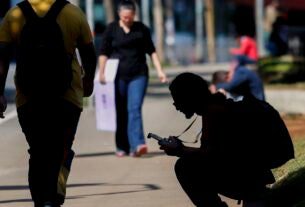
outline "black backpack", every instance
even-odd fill
[[[252,96],[245,96],[241,104],[247,108],[252,111],[253,117],[249,117],[256,121],[251,123],[254,129],[250,133],[255,134],[255,139],[253,143],[256,143],[249,147],[253,147],[252,153],[253,151],[261,161],[264,166],[270,169],[279,167],[284,164],[288,161],[294,158],[294,148],[291,137],[287,128],[278,111],[266,101],[259,100]]]
[[[24,95],[35,98],[48,97],[50,98],[62,96],[71,85],[72,77],[72,56],[67,53],[65,46],[62,32],[60,27],[56,21],[57,16],[64,6],[70,2],[63,0],[56,0],[44,17],[38,17],[28,1],[26,0],[18,4],[26,20],[25,24],[21,32],[20,40],[17,51],[16,72],[16,83],[18,88]]]

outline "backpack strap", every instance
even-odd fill
[[[45,18],[52,19],[56,19],[58,15],[65,5],[69,3],[67,0],[56,0],[51,7],[47,13],[45,17]]]
[[[27,0],[25,0],[21,2],[16,5],[21,9],[21,10],[27,21],[30,21],[38,18],[37,14],[36,14],[31,5]]]

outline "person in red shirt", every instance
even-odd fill
[[[240,65],[253,64],[258,60],[258,56],[257,45],[255,39],[249,36],[245,35],[243,36],[241,36],[237,37],[240,47],[238,48],[231,48],[230,50],[230,54],[232,54]]]
[[[258,59],[258,54],[257,45],[255,39],[248,35],[240,35],[236,38],[239,44],[239,48],[230,48],[229,52],[234,56],[232,57],[234,57],[229,69],[228,78],[229,81],[232,80],[233,74],[234,76],[235,69],[241,66],[245,66],[249,64],[256,64],[256,63]]]

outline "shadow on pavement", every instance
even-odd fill
[[[4,191],[17,190],[27,190],[29,189],[28,185],[9,185],[5,186],[0,186],[0,191]],[[82,183],[78,184],[68,184],[68,188],[82,187],[93,186],[97,186],[107,184],[105,183]]]
[[[86,158],[91,157],[108,156],[115,156],[114,152],[99,152],[95,153],[88,153],[78,154],[74,156],[77,158]],[[165,155],[164,152],[160,151],[161,152],[150,152],[138,158],[150,158],[152,157]],[[1,186],[0,189],[1,191]]]
[[[99,183],[89,183],[87,184],[70,184],[69,183],[68,188],[77,187],[96,186],[116,186],[120,187],[125,186],[132,186],[141,187],[141,189],[120,191],[102,193],[90,194],[79,195],[73,196],[69,196],[65,199],[79,199],[81,198],[94,196],[107,195],[121,194],[148,191],[157,190],[161,189],[160,187],[154,184],[119,184]],[[0,190],[27,190],[29,186],[23,185],[19,185],[21,186],[0,186]],[[26,199],[25,197],[25,199],[5,200],[0,200],[0,204],[11,203],[31,202],[33,201],[30,199]]]
[[[30,199],[17,199],[13,200],[6,200],[0,201],[0,204],[9,203],[19,203],[28,202],[32,202],[32,200]]]
[[[72,196],[69,196],[65,199],[76,199],[81,198],[94,196],[111,195],[119,194],[132,193],[148,191],[156,190],[160,190],[161,188],[158,186],[154,184],[105,184],[108,186],[140,186],[144,187],[142,189],[132,190],[119,191],[115,192],[98,193],[92,194],[88,194]]]

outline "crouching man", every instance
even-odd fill
[[[224,207],[228,205],[220,199],[219,194],[238,200],[249,201],[262,201],[264,193],[266,189],[266,185],[275,182],[269,163],[264,163],[264,160],[269,160],[266,156],[265,151],[271,152],[265,142],[264,127],[269,127],[268,124],[257,124],[264,122],[264,113],[258,113],[254,107],[258,100],[253,97],[247,97],[241,102],[234,102],[230,99],[226,99],[222,93],[211,94],[208,88],[208,83],[199,76],[192,73],[182,73],[175,78],[171,83],[169,88],[177,111],[183,112],[188,120],[195,114],[202,117],[202,129],[201,144],[199,148],[192,147],[184,145],[182,140],[176,137],[172,137],[159,141],[160,149],[165,151],[167,155],[179,157],[175,166],[175,172],[180,185],[191,200],[195,206],[206,207]],[[291,144],[286,146],[290,148],[290,155],[289,159],[293,158],[293,148]],[[248,101],[246,105],[244,101]]]

